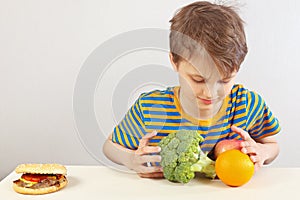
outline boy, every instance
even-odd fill
[[[247,53],[247,47],[243,25],[243,21],[231,7],[204,2],[195,2],[180,9],[171,20],[170,45],[170,61],[175,70],[179,75],[180,86],[168,88],[162,91],[158,90],[142,94],[128,112],[122,121],[117,125],[105,144],[103,149],[106,156],[112,161],[123,165],[135,171],[142,177],[154,178],[163,177],[161,166],[152,166],[147,163],[160,162],[161,158],[159,155],[160,149],[157,145],[161,138],[180,129],[196,130],[206,139],[199,145],[204,152],[211,152],[216,143],[224,139],[241,139],[242,152],[249,155],[257,170],[264,164],[272,162],[277,156],[280,151],[277,142],[272,136],[280,131],[279,123],[260,96],[254,92],[245,89],[242,85],[234,83],[236,75]]]

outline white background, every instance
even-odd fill
[[[178,8],[191,2],[187,0],[156,0],[148,1],[144,0],[110,1],[88,0],[53,0],[49,1],[33,0],[20,1],[12,0],[0,0],[0,179],[4,177],[20,163],[37,162],[56,162],[64,164],[73,164],[94,165],[99,164],[85,149],[79,139],[74,120],[72,106],[72,98],[76,78],[82,65],[92,51],[105,41],[123,32],[141,28],[157,28],[168,29],[170,19]],[[299,70],[298,64],[300,48],[300,3],[296,0],[278,1],[243,0],[239,13],[246,22],[245,28],[247,33],[249,52],[238,76],[238,82],[242,83],[247,87],[260,93],[281,123],[282,131],[278,137],[281,148],[281,152],[278,158],[271,164],[275,167],[300,167],[299,130],[300,113]],[[152,61],[148,54],[138,53],[129,56],[124,63],[128,66],[147,60],[146,64]],[[154,52],[153,62],[169,66],[167,54]],[[125,100],[130,104],[134,98]],[[111,112],[106,114],[111,117]],[[103,103],[100,98],[99,104]],[[105,80],[118,81],[113,79]]]

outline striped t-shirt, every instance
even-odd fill
[[[130,149],[137,149],[141,138],[145,134],[155,130],[159,133],[151,140],[149,145],[156,146],[161,139],[171,133],[182,129],[191,130],[196,130],[205,139],[200,145],[202,151],[207,152],[211,151],[216,143],[223,139],[241,139],[237,133],[232,132],[230,127],[233,125],[237,126],[245,130],[250,134],[252,138],[257,139],[273,135],[280,131],[280,127],[278,121],[274,116],[261,97],[255,92],[247,90],[241,84],[234,85],[229,95],[225,98],[222,106],[218,113],[211,119],[201,120],[194,118],[183,112],[179,100],[178,95],[179,87],[171,87],[164,90],[157,90],[150,92],[141,94],[137,100],[127,113],[123,119],[114,129],[112,136],[112,141]]]

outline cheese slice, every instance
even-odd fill
[[[19,179],[24,182],[26,185],[26,187],[30,187],[38,183],[39,182],[34,182],[26,180],[22,178]]]

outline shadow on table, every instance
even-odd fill
[[[67,187],[70,188],[77,186],[80,182],[79,179],[73,176],[67,176],[68,183]]]
[[[208,178],[202,175],[196,175],[195,179],[194,180],[195,183],[197,184],[201,184],[210,186],[220,188],[227,188],[228,186],[224,184],[221,180],[217,178],[213,179]]]
[[[225,185],[222,181],[216,178],[217,179],[212,179],[208,178],[203,175],[197,173],[194,179],[192,180],[188,183],[184,184],[176,182],[171,182],[165,179],[151,179],[151,181],[159,181],[161,185],[162,184],[166,185],[183,186],[187,186],[191,187],[195,186],[197,187],[200,185],[212,187],[219,188],[227,188],[230,186]]]

